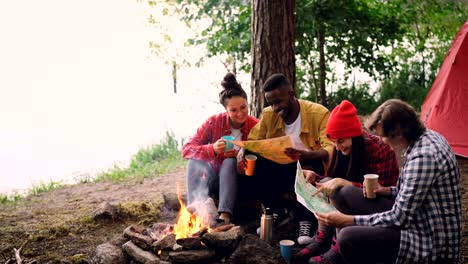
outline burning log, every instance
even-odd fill
[[[186,238],[181,238],[176,240],[177,244],[181,245],[183,248],[184,249],[188,250],[197,249],[201,249],[205,247],[201,242],[201,238],[199,237],[190,237]]]
[[[158,264],[160,263],[160,259],[154,254],[148,251],[145,251],[140,248],[130,241],[129,241],[122,246],[123,248],[127,253],[129,255],[138,262],[148,264]]]
[[[214,249],[218,252],[224,255],[227,255],[231,253],[235,250],[241,239],[242,232],[240,226],[236,226],[225,232],[214,232],[206,233],[202,238],[202,242],[207,246]]]
[[[162,239],[169,234],[173,233],[174,229],[173,225],[162,223],[156,223],[148,230],[147,231],[148,235],[154,240],[157,241]]]
[[[149,236],[142,235],[142,234],[137,231],[143,231],[143,229],[138,227],[132,226],[128,226],[124,231],[124,236],[126,239],[130,239],[134,244],[142,248],[143,249],[150,249],[153,243],[153,239]]]
[[[215,228],[210,231],[212,232],[224,232],[229,230],[235,226],[234,224],[225,224],[227,225],[223,225]]]
[[[176,235],[174,234],[170,234],[152,244],[152,249],[156,252],[160,250],[172,249],[172,248],[176,243]]]
[[[192,234],[191,233],[191,237],[202,237],[207,231],[208,233],[208,228],[204,227],[203,228],[196,232]]]

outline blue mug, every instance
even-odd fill
[[[233,143],[231,142],[229,142],[235,140],[235,137],[231,136],[224,136],[221,138],[225,140],[225,147],[224,152],[226,152],[232,149],[233,147]]]

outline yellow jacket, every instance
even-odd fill
[[[330,113],[325,107],[319,104],[304,100],[298,99],[300,107],[301,123],[301,129],[300,138],[306,147],[307,147],[313,151],[324,149],[331,156],[334,147],[332,142],[326,137],[326,126]],[[252,128],[248,136],[248,140],[257,140],[273,138],[285,136],[285,125],[283,119],[272,110],[272,107],[266,107],[263,111],[260,121]]]

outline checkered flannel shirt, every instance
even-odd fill
[[[208,161],[216,172],[218,172],[221,164],[225,158],[222,152],[217,156],[213,148],[214,143],[223,136],[230,135],[232,134],[229,115],[225,112],[210,116],[197,130],[194,136],[192,136],[182,149],[182,157],[186,159],[192,159]],[[255,117],[249,116],[241,128],[242,136],[243,141],[247,140],[250,130],[257,124],[258,120]]]
[[[393,207],[390,211],[370,215],[354,216],[355,224],[366,226],[393,227],[401,228],[400,247],[396,263],[458,263],[461,238],[461,207],[460,176],[455,156],[448,143],[440,134],[427,129],[421,137],[413,144],[409,146],[405,154],[406,158],[396,187],[391,187],[393,197],[396,197]]]

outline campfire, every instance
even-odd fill
[[[186,206],[181,196],[179,187],[177,184],[177,198],[180,208],[178,214],[176,223],[174,225],[166,223],[156,223],[152,227],[148,228],[133,226],[128,227],[124,232],[124,237],[130,240],[123,245],[123,249],[135,260],[142,263],[159,263],[162,261],[169,263],[209,263],[214,260],[228,256],[234,252],[242,237],[243,232],[240,227],[233,224],[227,224],[216,227],[214,219],[217,217],[217,209],[213,199],[209,198],[204,201],[195,202],[188,206]]]
[[[180,205],[180,209],[178,217],[177,222],[174,226],[174,232],[176,236],[176,239],[186,238],[198,235],[202,233],[210,232],[210,227],[206,225],[208,225],[210,221],[209,216],[206,212],[206,210],[199,210],[196,215],[188,210],[181,198],[179,185],[177,183],[177,197]]]

